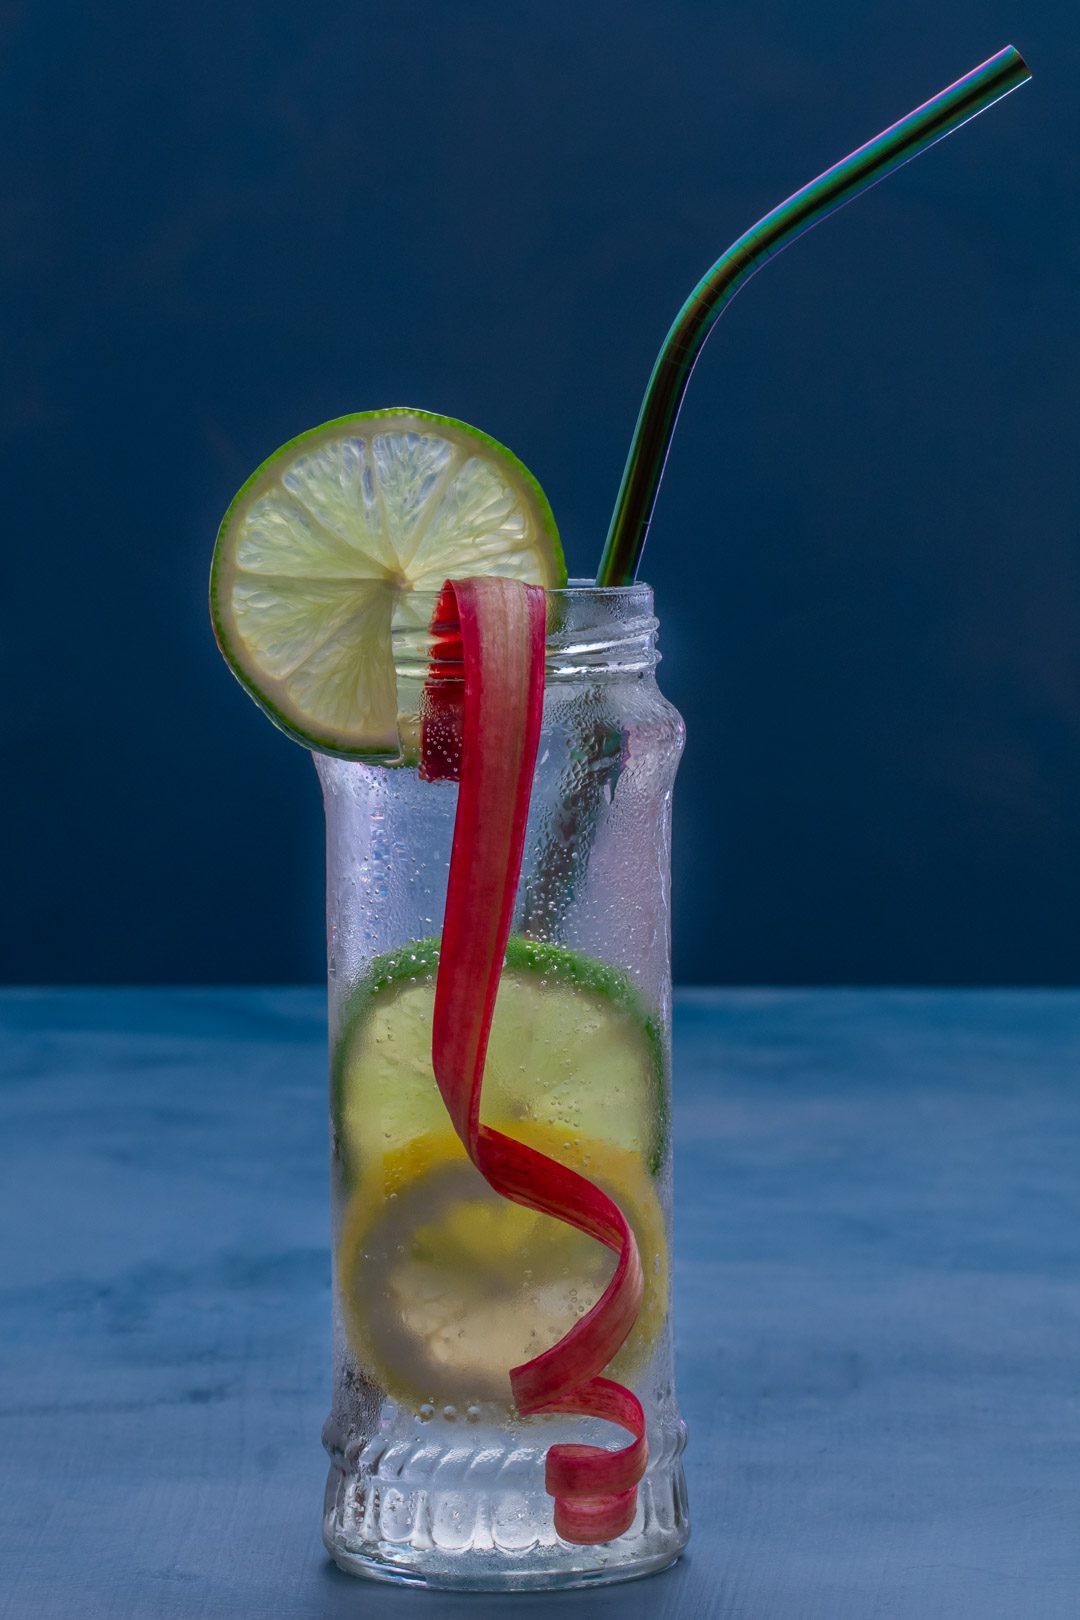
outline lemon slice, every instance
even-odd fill
[[[259,468],[236,495],[219,529],[211,573],[211,613],[219,646],[237,678],[272,720],[296,741],[319,751],[348,758],[400,757],[401,726],[391,637],[396,628],[424,629],[431,606],[409,603],[412,592],[438,592],[448,578],[495,574],[555,588],[566,583],[564,560],[552,511],[538,483],[516,457],[484,433],[452,419],[409,408],[364,412],[327,423],[285,444]]]
[[[484,1121],[515,1136],[519,1122],[534,1120],[560,1129],[564,1138],[601,1142],[635,1155],[652,1172],[660,1165],[665,1132],[665,1054],[660,1026],[626,976],[613,968],[560,946],[511,935],[498,994],[485,1067],[481,1111]],[[335,1048],[332,1076],[332,1106],[339,1149],[350,1178],[391,1150],[444,1127],[447,1115],[434,1078],[431,1055],[433,1006],[439,951],[436,939],[413,943],[377,959],[352,995]]]
[[[490,1190],[451,1131],[421,1136],[370,1168],[346,1207],[337,1254],[337,1284],[348,1336],[355,1354],[396,1400],[461,1413],[471,1405],[493,1403],[502,1413],[512,1408],[508,1371],[557,1341],[597,1300],[613,1273],[616,1257],[604,1246],[555,1219],[514,1205]],[[630,1337],[605,1373],[616,1378],[634,1373],[654,1345],[664,1320],[668,1283],[664,1220],[653,1182],[636,1156],[606,1144],[573,1140],[549,1126],[530,1123],[518,1128],[519,1139],[582,1172],[616,1199],[633,1227],[646,1268],[642,1308]]]

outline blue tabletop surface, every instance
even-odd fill
[[[327,1246],[323,996],[314,990],[4,992],[0,1049],[0,1615],[6,1620],[300,1620],[582,1613],[667,1620],[1076,1620],[1080,1600],[1080,995],[1065,993],[686,993],[677,1001],[677,1336],[694,1533],[689,1556],[674,1570],[631,1586],[555,1596],[473,1598],[359,1584],[330,1566],[318,1538],[325,1462],[318,1438],[328,1399],[329,1268]]]

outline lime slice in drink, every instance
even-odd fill
[[[402,749],[391,634],[395,628],[424,629],[431,606],[410,605],[410,592],[436,592],[454,576],[499,575],[556,588],[566,583],[565,565],[554,518],[541,488],[517,458],[488,436],[454,419],[410,409],[387,409],[337,419],[288,442],[259,468],[236,495],[220,527],[211,571],[211,613],[220,649],[241,683],[278,726],[307,747],[343,757],[398,757]]]
[[[653,1173],[660,1164],[665,1130],[664,1105],[665,1050],[659,1026],[624,973],[562,947],[511,936],[499,989],[484,1075],[481,1109],[483,1121],[518,1137],[520,1124],[532,1121],[558,1128],[565,1144],[591,1140],[633,1155]],[[359,1179],[388,1152],[445,1127],[446,1112],[431,1069],[432,1021],[439,942],[426,939],[378,958],[352,995],[335,1048],[332,1081],[334,1122],[340,1152],[350,1178]]]
[[[361,1363],[372,1368],[390,1395],[432,1412],[450,1405],[463,1420],[471,1403],[495,1403],[504,1413],[511,1405],[508,1370],[556,1342],[596,1302],[613,1273],[616,1257],[601,1244],[552,1217],[527,1210],[493,1193],[469,1161],[457,1137],[444,1127],[386,1154],[353,1193],[345,1211],[337,1253],[337,1282],[349,1342]],[[632,1375],[655,1343],[666,1308],[667,1270],[664,1222],[654,1185],[635,1154],[579,1137],[568,1149],[561,1129],[533,1122],[519,1128],[520,1140],[588,1175],[616,1199],[633,1228],[646,1265],[643,1304],[632,1333],[608,1371],[613,1377]]]

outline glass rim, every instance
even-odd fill
[[[626,585],[598,586],[593,579],[573,578],[568,580],[566,586],[556,587],[543,586],[545,597],[551,600],[580,601],[592,598],[608,601],[633,601],[636,597],[653,596],[652,585],[640,579]],[[443,588],[428,590],[410,589],[403,594],[407,600],[435,605],[441,596]]]
[[[641,592],[652,593],[652,586],[645,580],[636,580],[629,584],[604,586],[598,585],[594,579],[570,578],[565,587],[545,587],[545,594],[549,596],[570,598],[574,597],[595,596],[606,599],[629,598]]]

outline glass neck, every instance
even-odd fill
[[[653,611],[652,587],[639,583],[622,587],[598,588],[591,582],[571,580],[566,588],[547,591],[546,683],[637,675],[654,670],[660,656],[656,647],[658,623]],[[438,600],[436,593],[414,593],[405,600],[405,609],[395,621],[392,633],[395,666],[400,680],[423,681],[432,673],[449,680],[460,673],[460,665],[446,660],[432,663],[432,640],[429,628]]]

